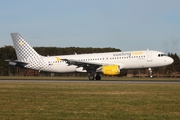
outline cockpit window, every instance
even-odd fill
[[[166,56],[166,54],[158,54],[158,57]]]

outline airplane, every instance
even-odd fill
[[[154,77],[152,75],[152,68],[156,67],[160,67],[172,64],[174,60],[170,57],[165,55],[163,52],[152,50],[146,49],[148,50],[129,51],[119,52],[94,53],[90,54],[79,54],[67,55],[47,56],[43,56],[37,53],[19,33],[11,33],[11,35],[15,50],[17,56],[17,60],[7,60],[9,63],[9,65],[17,66],[18,67],[32,69],[40,71],[45,71],[55,73],[81,72],[85,72],[89,73],[89,77],[88,75],[89,80],[101,80],[101,75],[99,74],[112,75],[117,75],[122,76],[127,75],[126,71],[132,69],[136,69],[149,68],[150,73],[150,77]]]

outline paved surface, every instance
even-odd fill
[[[81,80],[0,80],[0,83],[5,82],[14,82],[29,83],[27,82],[34,83],[32,82],[36,83],[34,82],[43,83],[92,83],[107,84],[180,84],[180,81],[178,80],[105,80],[97,81]]]

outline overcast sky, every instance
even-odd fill
[[[0,47],[7,45],[13,45],[11,40],[10,33],[17,32],[21,34],[33,47],[37,46],[54,47],[68,47],[72,46],[77,47],[112,47],[121,49],[123,51],[148,49],[147,48],[161,51],[167,53],[175,53],[180,54],[180,0],[0,0]]]

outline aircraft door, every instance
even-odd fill
[[[152,60],[152,52],[148,50],[147,51],[147,62],[151,62]]]

